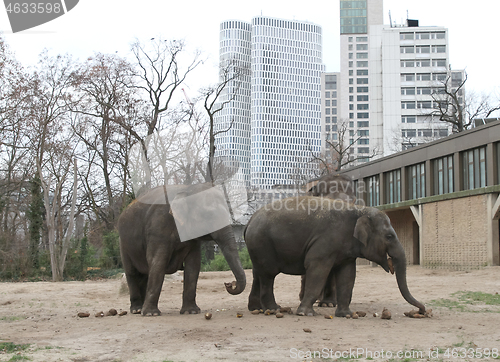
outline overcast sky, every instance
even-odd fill
[[[114,53],[128,57],[130,44],[135,39],[146,41],[153,37],[161,37],[165,39],[184,39],[191,49],[201,49],[208,60],[195,79],[190,79],[188,86],[193,94],[201,87],[216,81],[217,74],[216,67],[219,45],[219,25],[221,21],[231,19],[251,21],[252,17],[260,15],[290,19],[312,21],[323,28],[323,60],[327,71],[339,71],[339,0],[307,0],[255,0],[251,1],[193,0],[176,1],[154,0],[80,0],[79,4],[67,14],[48,23],[20,33],[12,34],[6,12],[0,8],[0,30],[19,61],[25,65],[34,64],[39,53],[45,48],[50,49],[52,55],[68,53],[81,60],[97,52]],[[500,92],[500,72],[497,67],[500,57],[498,17],[500,13],[500,0],[384,0],[384,23],[389,24],[389,10],[394,21],[401,24],[407,17],[420,20],[420,26],[443,26],[449,29],[450,62],[453,69],[466,69],[469,76],[468,89],[487,93]]]

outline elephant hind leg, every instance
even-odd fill
[[[253,281],[251,290],[249,296],[248,309],[251,311],[255,310],[259,310],[263,307],[262,306],[260,298],[260,282],[259,278],[255,273],[255,269],[253,269]]]
[[[145,299],[146,295],[146,291],[148,282],[148,275],[139,273],[136,269],[132,272],[126,272],[127,283],[129,288],[131,306],[130,307],[130,312],[133,314],[137,314],[141,313]]]

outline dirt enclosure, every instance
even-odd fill
[[[9,341],[16,345],[30,344],[19,351],[0,352],[0,361],[145,361],[309,361],[313,360],[438,361],[474,361],[499,359],[500,339],[500,307],[497,293],[500,293],[500,267],[492,267],[466,272],[424,269],[414,265],[408,269],[408,284],[414,297],[433,310],[433,317],[417,319],[407,317],[403,314],[415,308],[405,302],[397,288],[395,277],[384,272],[380,267],[358,266],[357,277],[351,310],[368,312],[366,317],[354,319],[324,317],[334,314],[334,308],[315,308],[318,315],[313,317],[303,317],[291,314],[278,318],[274,315],[252,315],[246,307],[252,279],[251,271],[247,271],[248,286],[241,295],[231,296],[225,291],[223,282],[234,280],[230,272],[209,272],[201,274],[198,286],[197,301],[203,313],[196,315],[180,315],[182,288],[182,274],[166,277],[159,305],[163,315],[156,317],[145,317],[134,315],[95,317],[96,313],[114,308],[119,312],[129,308],[128,294],[120,293],[121,279],[77,282],[0,283],[0,341],[4,347]],[[275,286],[276,299],[282,306],[297,307],[300,277],[279,274]],[[393,317],[388,321],[372,315],[383,311],[383,307],[389,309]],[[81,318],[76,315],[80,312],[89,312],[91,317]],[[213,317],[207,321],[204,315],[209,312]]]

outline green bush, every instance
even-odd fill
[[[103,235],[103,247],[102,254],[99,261],[99,267],[106,269],[117,269],[122,267],[120,252],[119,241],[119,235],[117,231],[113,230]]]
[[[230,268],[222,253],[217,253],[214,259],[207,263],[202,265],[202,271],[226,271],[230,270]],[[246,247],[239,251],[239,257],[241,262],[244,269],[251,269],[252,265],[248,251]]]

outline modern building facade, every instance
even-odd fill
[[[356,186],[358,202],[384,210],[388,215],[397,234],[406,251],[408,264],[418,264],[426,267],[465,270],[490,265],[500,265],[500,121],[493,121],[476,128],[462,132],[347,169],[341,173],[352,177]]]
[[[239,21],[226,21],[221,24],[221,62],[236,57],[251,64],[251,78],[244,81],[244,89],[250,88],[250,97],[245,93],[244,98],[239,98],[226,105],[225,109],[216,120],[217,129],[227,129],[231,122],[235,132],[243,131],[234,135],[233,130],[219,134],[216,140],[217,150],[221,154],[241,151],[241,163],[250,186],[260,189],[268,189],[277,184],[294,184],[297,178],[306,179],[312,175],[315,166],[309,162],[313,153],[318,154],[320,150],[321,94],[321,73],[325,71],[322,62],[322,36],[321,27],[312,23],[259,16],[254,18],[250,24]],[[242,126],[234,127],[240,121]]]
[[[239,169],[235,176],[237,181],[246,185],[250,184],[251,119],[251,24],[235,20],[230,20],[220,23],[220,51],[219,60],[221,69],[227,69],[231,71],[231,67],[239,67],[239,77],[234,81],[230,81],[220,98],[221,103],[231,101],[216,116],[214,124],[216,136],[216,155],[226,160],[237,161]],[[221,73],[222,81],[227,80],[223,72]]]
[[[432,115],[445,83],[451,90],[464,80],[464,71],[450,71],[448,39],[448,30],[443,27],[418,27],[418,20],[409,20],[403,25],[383,25],[383,0],[340,0],[340,13],[341,71],[337,75],[339,87],[337,91],[337,119],[335,123],[328,125],[328,113],[334,111],[326,104],[331,103],[323,91],[322,96],[322,105],[325,111],[322,118],[322,137],[324,147],[329,145],[325,140],[337,138],[341,135],[331,130],[341,128],[340,124],[347,125],[348,136],[344,140],[350,147],[351,158],[366,161],[375,155],[379,157],[403,150],[451,134],[451,126],[439,121],[438,117]],[[327,155],[329,150],[325,147],[323,150]]]

